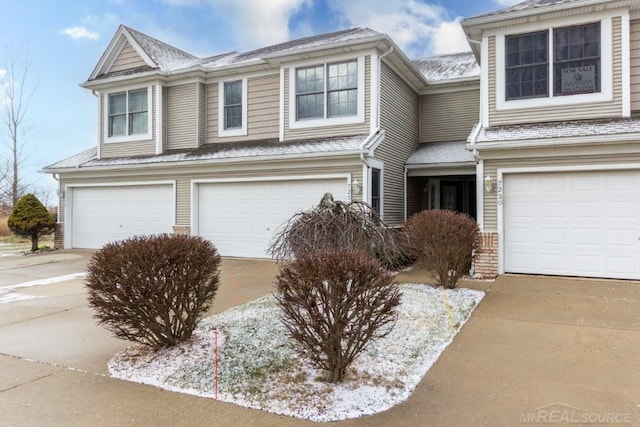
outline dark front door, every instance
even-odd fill
[[[460,212],[465,212],[464,201],[464,183],[462,180],[458,181],[448,180],[440,180],[440,209],[445,209]]]

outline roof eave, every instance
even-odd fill
[[[232,158],[211,159],[189,160],[181,160],[152,163],[143,163],[114,165],[94,166],[66,168],[44,168],[39,172],[48,173],[66,173],[94,171],[128,170],[134,168],[153,168],[174,167],[178,165],[184,166],[214,164],[239,163],[258,163],[275,162],[284,160],[299,159],[310,160],[315,159],[357,156],[361,154],[366,154],[368,150],[359,149],[357,150],[351,150],[332,152],[314,153],[292,154],[264,156],[248,156]]]
[[[467,29],[482,29],[489,24],[493,24],[498,22],[524,18],[531,16],[538,15],[551,12],[555,12],[597,5],[601,5],[604,3],[613,3],[617,7],[630,6],[634,1],[630,0],[599,0],[579,0],[568,3],[558,4],[544,6],[518,11],[509,12],[498,14],[487,15],[476,17],[472,17],[464,20],[460,23],[467,34]]]
[[[465,146],[469,150],[475,150],[482,151],[527,148],[541,148],[562,145],[598,145],[637,142],[640,138],[640,133],[636,132],[635,133],[596,135],[567,137],[547,138],[534,139],[484,142],[478,141],[474,144],[469,143]]]
[[[475,160],[471,160],[469,161],[454,162],[428,163],[416,163],[406,164],[405,166],[407,170],[429,168],[451,168],[458,167],[475,166]]]

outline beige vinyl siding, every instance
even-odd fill
[[[489,118],[490,126],[505,125],[533,122],[544,122],[566,120],[575,120],[595,118],[620,117],[622,113],[622,45],[621,40],[622,26],[620,17],[616,17],[612,20],[613,64],[613,101],[587,104],[581,104],[573,106],[553,106],[541,108],[532,108],[496,111],[496,41],[494,36],[489,38],[489,58],[488,62],[489,88]],[[505,84],[505,82],[498,82],[498,84]],[[607,83],[602,81],[602,85]]]
[[[479,121],[480,88],[470,90],[424,95],[420,96],[420,106],[419,111],[420,117],[419,138],[421,142],[461,141],[466,140],[473,128]]]
[[[381,108],[380,112],[381,128],[385,130],[385,137],[382,143],[375,149],[375,158],[384,162],[383,179],[383,218],[388,225],[401,225],[404,221],[404,166],[407,159],[415,150],[418,144],[418,129],[419,125],[418,108],[418,95],[387,65],[383,63],[381,69]]]
[[[191,181],[207,179],[259,178],[270,177],[339,174],[350,174],[352,180],[362,181],[362,168],[359,157],[332,161],[290,161],[286,163],[277,163],[251,167],[228,164],[215,166],[215,172],[211,165],[198,166],[182,165],[170,167],[157,171],[152,171],[147,168],[141,168],[135,171],[123,171],[83,172],[61,175],[61,185],[72,184],[129,183],[133,182],[170,181],[176,181],[176,225],[185,226],[190,226],[191,218]],[[361,195],[352,197],[361,201]],[[61,212],[65,211],[61,202]]]
[[[167,87],[167,113],[165,122],[167,130],[167,140],[165,142],[167,149],[177,149],[194,148],[198,146],[198,102],[197,97],[198,93],[197,86],[200,83],[193,83],[184,85]]]
[[[152,126],[152,139],[148,140],[112,143],[106,143],[104,134],[105,130],[104,121],[105,121],[104,104],[105,94],[101,94],[99,100],[99,134],[100,154],[101,158],[124,157],[132,156],[151,155],[155,154],[156,148],[155,140],[156,124],[155,120],[156,116],[155,112],[156,104],[156,91],[152,90],[152,96],[150,102],[150,118]]]
[[[206,143],[227,142],[246,140],[275,139],[279,138],[279,84],[280,78],[279,73],[265,76],[253,77],[247,79],[247,136],[233,137],[218,137],[219,128],[218,117],[219,112],[218,83],[206,85]]]
[[[302,129],[289,129],[289,108],[296,108],[289,105],[289,96],[290,92],[289,83],[289,68],[285,68],[284,73],[284,139],[289,140],[311,138],[347,135],[352,135],[364,133],[369,133],[370,129],[371,83],[371,58],[368,54],[365,58],[365,100],[364,123],[360,123],[345,125],[315,127]],[[295,91],[295,88],[290,89]]]
[[[630,23],[630,61],[631,69],[630,67],[631,99],[631,110],[635,112],[640,111],[640,20],[632,20]]]
[[[120,52],[118,56],[110,68],[108,72],[116,72],[135,68],[142,67],[147,65],[145,62],[127,41]]]
[[[542,157],[519,159],[507,158],[509,159],[484,159],[484,176],[490,175],[495,183],[497,179],[497,169],[528,167],[574,166],[579,165],[596,165],[611,164],[640,163],[640,154],[615,154],[582,156],[576,155],[572,156]],[[484,231],[497,231],[497,191],[488,193],[484,191],[484,219]]]

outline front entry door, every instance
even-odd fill
[[[464,202],[463,193],[464,189],[463,185],[463,181],[442,180],[440,183],[440,209],[445,209],[460,212],[464,212]]]

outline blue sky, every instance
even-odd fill
[[[234,50],[243,51],[295,38],[357,26],[366,26],[388,34],[411,58],[469,50],[458,24],[460,19],[516,3],[520,0],[219,0],[87,0],[83,1],[59,0],[5,0],[3,6],[3,23],[0,27],[0,79],[0,84],[7,84],[5,55],[7,51],[27,53],[32,59],[30,84],[37,86],[25,120],[30,129],[26,151],[29,155],[23,172],[26,182],[41,188],[55,189],[55,183],[49,176],[37,173],[40,168],[95,145],[97,140],[97,102],[91,92],[77,86],[86,80],[119,25],[124,24],[194,54],[204,56]],[[8,154],[0,148],[0,159]],[[54,192],[50,197],[55,204]]]

